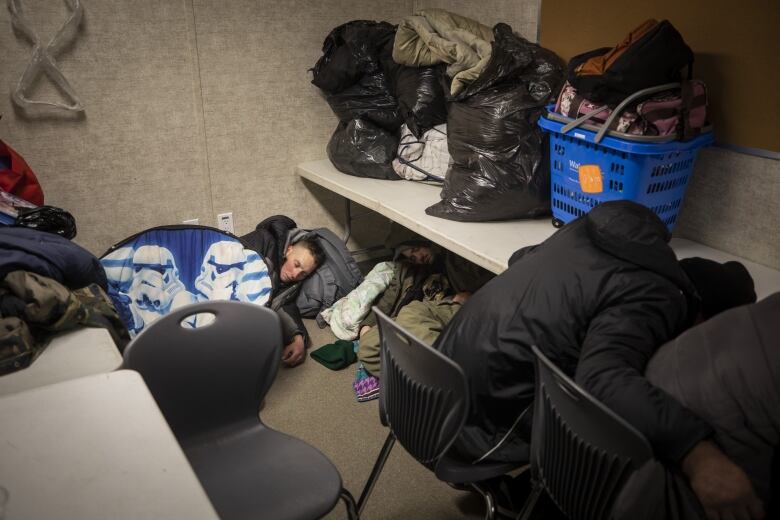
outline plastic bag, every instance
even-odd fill
[[[550,214],[550,186],[549,161],[545,155],[549,141],[545,139],[539,147],[541,151],[526,159],[515,163],[496,162],[486,158],[477,159],[473,168],[453,164],[448,171],[442,193],[442,201],[426,209],[427,214],[451,220],[462,221],[494,221],[521,218],[535,218]]]
[[[66,0],[66,5],[71,9],[71,14],[56,34],[46,46],[42,45],[38,36],[24,16],[21,6],[21,0],[8,0],[8,7],[13,27],[27,38],[33,45],[32,59],[22,75],[12,95],[12,99],[16,105],[23,109],[44,105],[73,112],[82,112],[84,108],[75,91],[59,69],[55,60],[55,56],[70,44],[75,37],[83,15],[83,8],[78,0]],[[26,97],[26,93],[31,90],[36,79],[40,76],[41,72],[48,76],[70,102],[70,104],[31,100]]]
[[[42,206],[35,208],[31,208],[21,209],[16,220],[16,225],[56,234],[68,239],[74,239],[77,233],[77,228],[75,220],[71,213],[58,207],[48,206]]]
[[[397,152],[399,142],[396,133],[384,129],[368,121],[360,119],[354,119],[348,122],[340,122],[327,146],[328,157],[334,166],[341,172],[356,176],[392,180],[399,180],[392,167],[392,162]]]
[[[383,72],[378,71],[371,74],[362,76],[357,83],[337,93],[326,96],[327,101],[341,122],[347,122],[353,119],[360,118],[371,122],[388,130],[397,130],[403,124],[398,109],[398,101],[391,95],[387,81]]]
[[[354,20],[341,25],[332,30],[325,40],[322,49],[323,54],[312,69],[313,75],[312,84],[329,94],[337,93],[355,84],[363,75],[372,73],[379,70],[379,58],[380,50],[384,48],[388,42],[392,43],[395,33],[395,28],[387,22],[378,22],[363,20]]]
[[[398,111],[398,103],[392,92],[381,63],[391,54],[395,28],[390,23],[355,20],[338,26],[327,36],[323,45],[323,55],[312,69],[313,75],[312,83],[325,92],[327,101],[341,122],[346,122],[358,118],[370,121],[388,130],[397,130],[403,122]]]
[[[481,221],[539,217],[550,212],[550,184],[545,135],[536,124],[547,102],[556,94],[563,80],[563,69],[560,60],[551,52],[513,34],[509,26],[499,23],[494,29],[495,38],[491,59],[482,74],[450,103],[448,117],[448,141],[453,164],[447,174],[440,202],[426,209],[427,214],[458,221]]]
[[[382,62],[394,96],[398,99],[399,112],[407,127],[417,139],[421,139],[425,133],[435,126],[446,123],[447,112],[445,95],[440,77],[444,72],[444,68],[440,66],[434,67],[408,67],[396,64],[390,57]]]

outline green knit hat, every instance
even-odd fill
[[[325,345],[315,350],[310,353],[311,358],[332,370],[339,370],[347,367],[358,359],[354,349],[352,341],[338,340],[334,343]]]

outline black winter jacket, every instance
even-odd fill
[[[294,336],[300,334],[308,345],[308,334],[295,301],[300,288],[300,281],[293,284],[282,284],[280,277],[281,266],[284,262],[289,232],[297,228],[296,222],[284,215],[275,215],[264,220],[256,226],[255,231],[241,237],[242,241],[260,254],[268,267],[273,289],[271,298],[270,307],[278,313],[282,322],[283,338],[285,344],[292,342]]]
[[[517,419],[531,405],[534,392],[534,362],[531,346],[535,344],[566,373],[645,435],[660,458],[678,460],[697,442],[712,433],[708,425],[644,379],[645,366],[658,347],[688,327],[698,308],[698,298],[667,243],[669,235],[665,226],[651,211],[630,201],[605,203],[566,226],[541,244],[520,250],[511,257],[509,269],[484,286],[463,307],[434,344],[463,368],[469,380],[470,414],[455,447],[466,455],[493,460],[525,460],[528,438],[517,430],[526,421]]]
[[[716,441],[728,456],[745,470],[761,498],[767,503],[772,494],[770,489],[772,457],[780,442],[780,332],[780,293],[775,293],[760,302],[731,309],[686,332],[659,350],[647,367],[646,377],[714,427]]]

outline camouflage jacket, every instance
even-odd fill
[[[72,291],[50,278],[27,271],[12,271],[0,283],[0,374],[17,370],[28,366],[55,334],[82,326],[103,327],[107,329],[121,351],[131,338],[106,293],[96,284]]]

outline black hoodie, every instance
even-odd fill
[[[649,209],[629,201],[606,202],[560,230],[541,244],[519,250],[510,258],[510,267],[472,296],[436,341],[435,347],[461,365],[470,381],[470,415],[455,448],[476,459],[488,453],[486,460],[525,460],[528,454],[527,435],[517,432],[526,420],[516,420],[532,403],[534,391],[534,358],[530,347],[534,345],[589,392],[628,421],[647,437],[659,458],[677,461],[697,442],[712,432],[703,421],[646,381],[642,373],[656,349],[691,325],[699,302],[694,289],[667,243],[670,236],[664,224]]]
[[[280,270],[284,262],[289,233],[297,227],[296,223],[289,217],[282,215],[275,215],[264,220],[256,226],[254,231],[241,237],[242,241],[262,256],[269,270],[272,282],[272,294],[270,307],[278,313],[281,320],[285,345],[291,343],[295,335],[302,335],[308,345],[308,335],[295,302],[301,283],[283,284],[280,277]]]

